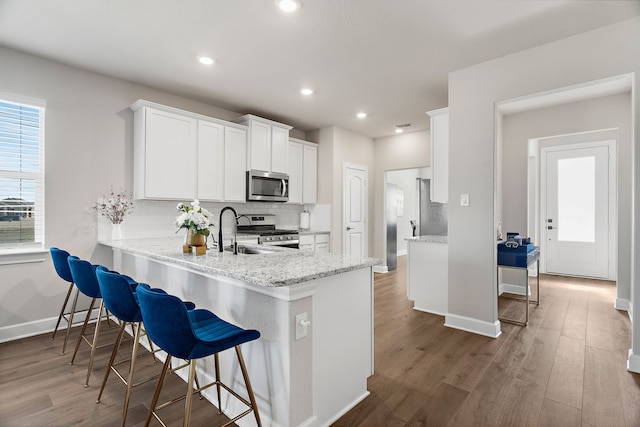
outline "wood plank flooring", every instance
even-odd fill
[[[542,275],[541,280],[541,303],[539,307],[531,306],[529,327],[523,327],[503,323],[501,335],[497,340],[443,327],[443,317],[415,311],[406,297],[406,257],[399,257],[398,270],[384,274],[375,274],[375,372],[368,384],[371,395],[336,422],[334,426],[447,426],[451,427],[478,426],[593,426],[640,427],[640,375],[626,372],[627,353],[630,346],[630,324],[627,313],[614,310],[615,283]],[[500,316],[524,318],[524,303],[501,297],[499,303]]]
[[[615,286],[610,282],[543,276],[541,280],[541,306],[531,306],[529,327],[502,324],[503,333],[497,340],[444,327],[443,317],[415,311],[406,296],[406,257],[399,257],[398,270],[385,274],[375,274],[375,374],[367,381],[371,395],[337,421],[334,426],[529,426],[632,427],[640,425],[640,375],[625,371],[627,352],[630,347],[630,324],[627,313],[614,310]],[[87,345],[82,346],[75,365],[69,365],[72,349],[64,356],[59,355],[63,339],[50,340],[49,334],[0,344],[0,427],[45,426],[111,426],[120,424],[124,388],[112,373],[100,404],[95,403],[110,351],[109,347],[98,350],[89,389],[83,387],[89,352]],[[133,390],[127,425],[142,426],[155,384],[154,380]],[[225,420],[210,403],[195,399],[191,425],[221,425]],[[523,303],[500,297],[500,314],[510,317],[524,316]],[[137,378],[158,374],[162,366],[147,355],[141,358]],[[163,397],[176,396],[184,392],[184,382],[174,375],[166,380]],[[169,425],[180,425],[184,406],[178,403],[162,412]],[[101,335],[104,341],[113,340],[117,331],[114,327]],[[130,354],[130,344],[123,344],[120,356],[125,360]]]

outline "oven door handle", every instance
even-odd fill
[[[282,179],[282,188],[283,188],[281,196],[284,197],[286,196],[287,192],[287,183],[285,179]]]

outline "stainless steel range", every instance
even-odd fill
[[[245,218],[249,220],[249,224],[238,225],[237,234],[251,234],[259,236],[258,243],[267,246],[277,246],[293,248],[299,249],[299,234],[297,230],[283,229],[276,228],[275,221],[275,216],[271,214],[241,214],[239,217],[239,222],[247,222],[242,220]]]

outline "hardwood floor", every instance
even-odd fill
[[[399,257],[398,270],[384,274],[375,274],[375,373],[369,380],[370,396],[336,422],[335,426],[583,426],[640,426],[640,375],[626,372],[627,353],[630,346],[630,324],[627,314],[614,309],[615,283],[550,276],[541,276],[541,303],[539,307],[531,306],[529,327],[523,327],[502,323],[502,336],[493,339],[444,327],[442,317],[413,310],[406,296],[406,257]],[[500,297],[499,313],[510,318],[524,317],[523,303]]]
[[[375,373],[367,382],[371,395],[337,421],[334,426],[583,426],[640,426],[640,375],[625,371],[627,352],[630,347],[630,324],[627,313],[614,310],[615,288],[613,283],[545,276],[541,280],[541,306],[531,306],[529,327],[502,324],[502,336],[494,339],[444,327],[442,317],[413,310],[406,296],[406,259],[399,256],[398,269],[386,274],[375,274]],[[0,344],[0,426],[119,426],[124,388],[112,373],[100,404],[95,403],[110,351],[106,348],[98,350],[89,388],[83,388],[89,349],[83,345],[74,366],[69,365],[72,349],[64,356],[59,355],[63,339],[50,340],[49,334]],[[154,381],[134,389],[127,425],[142,426],[155,385]],[[221,425],[225,420],[210,403],[195,399],[191,425]],[[522,303],[501,297],[499,304],[501,316],[516,317],[523,315]],[[158,374],[162,365],[145,356],[141,358],[137,378]],[[176,396],[184,391],[184,382],[174,375],[166,380],[163,397]],[[180,425],[184,406],[179,403],[163,411],[169,425]],[[106,342],[115,337],[116,327],[101,334]],[[122,345],[121,357],[128,357],[131,345]]]
[[[69,365],[79,330],[74,327],[65,356],[60,355],[63,335],[59,334],[53,341],[48,334],[0,344],[0,427],[45,426],[120,426],[125,387],[115,375],[111,373],[100,403],[95,403],[112,349],[111,345],[97,350],[89,387],[84,387],[90,348],[86,345],[81,345],[74,365]],[[131,397],[127,420],[127,426],[143,426],[148,410],[148,406],[155,390],[156,380],[134,387]],[[207,401],[195,398],[192,412],[191,425],[221,425],[229,419],[217,413],[217,409]],[[162,362],[154,362],[149,352],[140,351],[143,355],[138,360],[136,367],[136,382],[159,374],[162,368]],[[161,403],[185,393],[185,382],[173,374],[167,377],[161,396]],[[161,411],[161,416],[168,425],[181,425],[185,405],[179,402]],[[118,327],[107,328],[103,321],[100,343],[113,343],[118,331]],[[131,340],[122,343],[119,360],[130,360]],[[120,372],[127,373],[128,363],[117,366]],[[151,426],[160,425],[152,419]]]

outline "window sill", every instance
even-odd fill
[[[47,258],[48,250],[32,248],[27,249],[0,250],[0,265],[5,265],[29,263],[44,262]]]

